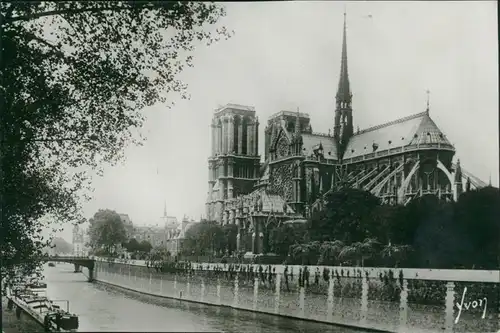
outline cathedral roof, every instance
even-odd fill
[[[391,122],[366,129],[355,134],[350,139],[343,157],[345,159],[366,155],[375,151],[380,152],[392,148],[396,148],[413,145],[437,144],[454,148],[450,142],[430,117],[428,110],[421,113],[402,118]]]
[[[315,134],[302,134],[303,144],[303,155],[308,156],[315,153],[313,151],[318,148],[321,143],[324,153],[324,159],[337,159],[337,150],[335,140],[333,137],[327,135]]]

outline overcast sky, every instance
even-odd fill
[[[353,96],[354,126],[361,129],[424,111],[426,106],[426,89],[430,90],[431,116],[455,146],[463,167],[487,182],[491,173],[492,184],[498,187],[498,61],[497,6],[495,1],[448,2],[313,2],[300,2],[259,3],[255,2],[226,4],[227,14],[221,23],[236,32],[233,38],[208,47],[201,46],[195,51],[194,67],[185,71],[181,76],[189,86],[190,101],[178,101],[173,109],[158,105],[143,111],[147,116],[144,132],[149,137],[144,146],[127,148],[127,159],[122,165],[106,168],[104,177],[95,179],[94,199],[85,205],[85,215],[90,218],[98,208],[107,208],[128,214],[135,224],[156,224],[162,214],[165,200],[169,214],[182,218],[184,213],[197,219],[204,213],[208,187],[207,159],[210,153],[210,121],[214,110],[219,104],[234,103],[254,106],[260,119],[260,153],[263,154],[263,131],[268,117],[277,111],[297,108],[310,114],[313,132],[326,132],[333,127],[334,97],[339,77],[344,6],[347,8],[347,35],[349,74]],[[69,230],[64,233],[65,238],[72,240]]]

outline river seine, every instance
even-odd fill
[[[80,324],[79,331],[95,331],[186,332],[257,332],[261,333],[270,332],[304,332],[313,333],[338,332],[353,333],[361,331],[323,324],[290,319],[270,315],[260,314],[226,308],[198,304],[169,299],[153,300],[149,297],[138,293],[119,290],[96,283],[88,283],[85,276],[80,273],[73,273],[74,267],[70,264],[57,263],[55,267],[44,266],[45,279],[47,283],[47,296],[53,300],[69,300],[70,311],[78,315]]]

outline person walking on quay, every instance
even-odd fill
[[[288,293],[289,292],[290,292],[288,280],[288,266],[285,266],[284,271],[285,285]]]
[[[304,279],[305,285],[308,289],[309,285],[309,281],[310,273],[306,265],[304,268],[303,274],[304,272]]]
[[[271,288],[272,285],[272,270],[271,265],[268,265],[268,281]]]
[[[267,265],[264,269],[262,279],[263,277],[262,282],[265,287],[267,285],[268,277],[268,268]]]

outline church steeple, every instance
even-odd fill
[[[344,11],[343,38],[341,56],[341,64],[338,88],[335,98],[336,98],[336,105],[334,123],[334,136],[337,140],[339,153],[343,156],[343,152],[350,138],[353,134],[353,130],[352,109],[351,104],[352,100],[352,96],[348,74],[347,43],[346,38],[346,14]]]
[[[336,97],[337,103],[345,103],[350,104],[352,96],[350,90],[350,86],[348,74],[348,64],[347,53],[346,30],[346,11],[344,14],[343,37],[341,56],[341,65],[339,82]]]

